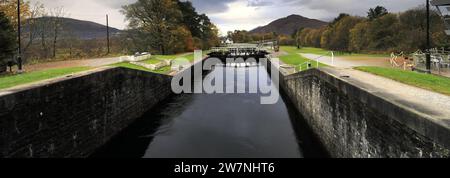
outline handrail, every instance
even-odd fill
[[[325,55],[324,55],[317,57],[313,59],[310,59],[301,64],[296,65],[296,67],[300,67],[300,71],[302,71],[302,67],[304,64],[308,64],[312,61],[316,61],[316,65],[318,69],[319,67],[319,62],[320,64],[319,59],[327,56],[329,55],[327,54],[331,54],[332,61],[332,65],[334,65],[334,52],[332,51],[327,52]],[[309,69],[309,65],[307,65],[307,69]],[[296,69],[297,71],[297,68]]]

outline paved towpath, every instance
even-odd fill
[[[374,93],[383,93],[384,95],[393,96],[388,99],[407,107],[411,108],[417,112],[427,114],[440,121],[450,122],[450,96],[438,93],[398,82],[390,79],[353,69],[353,67],[360,66],[374,66],[387,67],[386,62],[389,67],[389,62],[377,57],[371,59],[351,60],[343,58],[337,57],[333,64],[330,57],[324,57],[319,61],[333,67],[335,69],[337,77],[345,77],[359,82],[366,86]],[[300,54],[307,58],[312,59],[319,57],[318,55],[310,54]]]
[[[397,102],[407,107],[409,107],[419,112],[439,118],[450,120],[450,96],[423,89],[409,85],[398,82],[393,80],[368,73],[352,69],[342,69],[337,69],[339,75],[338,77],[344,76],[349,78],[359,80],[357,81],[371,87],[367,87],[374,91],[369,92],[379,93],[383,93],[387,94],[391,96],[390,100]]]

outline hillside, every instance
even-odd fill
[[[80,39],[91,39],[106,38],[106,26],[104,25],[93,22],[80,20],[69,18],[62,18],[62,24],[63,34],[68,34],[66,33],[70,32]],[[114,28],[110,27],[110,32],[111,36],[113,36],[120,33],[122,31],[121,30]],[[49,20],[50,20],[50,17],[42,17],[37,19],[38,23],[44,23]],[[28,28],[24,27],[24,31],[28,30],[26,29]]]
[[[290,15],[290,16],[276,20],[265,26],[259,27],[255,29],[250,31],[250,33],[264,33],[275,32],[278,34],[291,35],[297,30],[301,28],[319,28],[323,26],[327,25],[327,23],[319,20],[314,19],[310,19],[299,15]]]

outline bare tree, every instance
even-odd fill
[[[43,58],[47,58],[48,56],[48,49],[46,39],[49,26],[48,27],[49,23],[48,17],[44,17],[44,18],[40,20],[38,26],[39,24],[39,31],[41,47],[41,57]]]
[[[52,10],[51,10],[50,14],[52,26],[53,38],[53,48],[52,57],[56,59],[56,55],[57,41],[62,27],[63,19],[66,15],[65,11],[63,7],[59,7]]]
[[[25,26],[27,28],[26,33],[23,33],[23,39],[28,39],[25,42],[23,49],[22,49],[24,53],[26,53],[35,40],[39,37],[41,30],[40,31],[39,19],[37,18],[44,16],[45,14],[44,4],[37,2],[31,7],[29,15],[27,18]]]
[[[80,44],[80,40],[78,37],[75,33],[73,29],[67,28],[68,29],[64,29],[63,33],[61,33],[60,44],[59,46],[61,47],[69,50],[69,58],[73,58],[78,47],[79,49],[80,47],[79,42]]]
[[[48,58],[50,49],[49,50],[49,45],[47,45],[47,40],[50,36],[49,33],[52,25],[51,21],[51,17],[49,17],[49,13],[44,9],[41,13],[41,17],[40,19],[36,21],[37,33],[37,38],[39,38],[40,42],[40,51],[39,49],[40,57],[43,58]]]

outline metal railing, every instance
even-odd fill
[[[296,65],[295,68],[296,72],[297,72],[303,71],[303,65],[307,64],[306,65],[306,70],[312,68],[312,63],[310,62],[315,62],[316,64],[316,68],[319,68],[320,63],[320,59],[324,57],[329,57],[330,54],[331,56],[331,62],[334,67],[335,62],[334,58],[335,58],[334,52],[333,51],[329,51],[329,52],[325,54],[320,56],[313,59],[310,59],[301,64]]]
[[[450,51],[447,51],[443,49],[440,50],[436,48],[430,50],[431,62],[432,71],[433,71],[440,75],[443,72],[449,73],[450,71]],[[426,53],[423,52],[419,50],[412,54],[413,58],[413,64],[412,62],[413,69],[425,70],[426,68]]]

